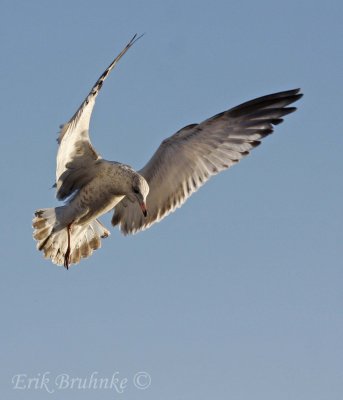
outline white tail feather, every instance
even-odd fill
[[[33,236],[37,241],[37,249],[44,252],[45,258],[50,258],[52,262],[58,265],[64,265],[65,254],[68,246],[67,224],[65,220],[64,206],[55,208],[41,209],[36,211],[33,221],[34,232]],[[109,236],[110,232],[97,220],[93,220],[89,225],[76,225],[71,227],[71,243],[70,264],[77,264],[81,258],[89,257],[95,250],[101,247],[101,239]]]

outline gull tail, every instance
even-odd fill
[[[33,236],[37,243],[37,249],[44,252],[45,258],[50,258],[53,263],[59,265],[64,265],[66,252],[68,247],[68,234],[67,230],[68,222],[66,222],[66,210],[64,206],[59,207],[36,210],[33,222],[34,231]],[[70,235],[71,252],[70,253],[70,264],[77,264],[81,258],[87,258],[97,249],[101,247],[101,238],[106,238],[111,233],[97,220],[93,220],[91,223],[83,225],[72,225]]]

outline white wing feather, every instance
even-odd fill
[[[89,128],[90,120],[96,98],[102,86],[104,81],[122,57],[128,50],[141,36],[135,35],[99,78],[84,101],[68,123],[62,126],[58,140],[59,146],[57,155],[56,176],[57,198],[61,200],[70,196],[73,192],[81,187],[91,180],[96,170],[96,161],[102,157],[96,152],[91,143],[89,135]]]

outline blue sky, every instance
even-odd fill
[[[1,390],[3,399],[46,399],[46,388],[15,389],[15,375],[22,374],[21,388],[29,379],[48,374],[51,399],[194,399],[223,398],[236,399],[340,399],[343,390],[342,309],[342,157],[343,99],[342,2],[274,1],[64,1],[2,1],[0,30],[1,52],[1,112],[2,116],[1,199],[2,212],[1,237],[2,270],[1,289]],[[48,262],[36,251],[30,222],[35,209],[57,205],[51,186],[54,182],[57,126],[69,119],[109,62],[136,32],[146,34],[121,61],[98,97],[91,124],[92,143],[105,158],[126,162],[138,169],[147,161],[162,140],[189,123],[197,122],[254,97],[300,86],[304,93],[296,113],[290,115],[263,144],[239,164],[211,180],[178,211],[143,233],[124,238],[116,229],[93,256],[67,271]],[[60,376],[89,379],[95,371],[101,377],[128,379],[122,394],[113,389],[63,389],[55,384]],[[139,381],[133,379],[138,372],[148,373],[152,383],[144,390],[136,387],[150,381],[147,374]],[[109,215],[101,220],[110,227]]]

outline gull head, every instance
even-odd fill
[[[145,217],[147,217],[147,214],[146,199],[149,192],[149,186],[145,178],[137,173],[135,173],[132,177],[132,183],[131,192],[129,196],[128,196],[131,200],[134,199],[137,201],[141,209],[144,216]]]

